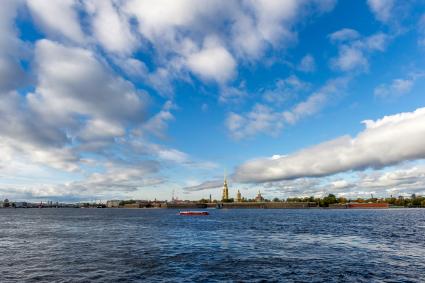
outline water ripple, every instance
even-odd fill
[[[174,210],[74,209],[1,209],[0,214],[0,260],[1,282],[123,282],[146,281],[173,282],[425,282],[425,209],[378,210],[212,210],[209,217],[179,217]]]

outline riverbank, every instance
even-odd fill
[[[27,206],[13,206],[0,208],[1,209],[32,208],[85,208],[85,209],[89,208],[138,209],[384,209],[407,208],[425,208],[422,206],[399,206],[381,202],[377,203],[361,203],[353,202],[338,204],[331,204],[327,207],[321,207],[315,202],[217,202],[211,203],[189,202],[140,202],[136,203],[128,204],[111,207],[101,204],[75,204],[55,205],[49,206],[28,204]]]

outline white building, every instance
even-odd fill
[[[119,207],[119,205],[121,201],[122,200],[109,200],[106,202],[106,206],[109,208]]]

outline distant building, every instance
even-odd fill
[[[28,206],[27,202],[15,202],[14,205],[14,207],[19,208],[27,208]]]
[[[106,202],[106,206],[109,208],[119,207],[121,202],[121,200],[109,200]]]
[[[389,208],[389,204],[387,203],[348,203],[347,206],[347,208],[355,209],[358,208]]]
[[[257,196],[255,197],[255,201],[260,202],[264,201],[264,199],[261,194],[260,190],[259,189]]]
[[[226,201],[229,200],[229,193],[228,189],[227,180],[225,176],[224,181],[222,196],[222,201]]]
[[[389,208],[389,204],[387,203],[364,203],[353,202],[344,204],[339,203],[333,204],[329,204],[329,208],[340,209],[376,209]]]
[[[237,191],[236,200],[238,202],[242,202],[242,199],[240,191],[239,190]]]

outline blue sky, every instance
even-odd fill
[[[250,198],[260,189],[266,197],[317,196],[332,193],[346,197],[404,195],[425,193],[425,146],[425,96],[425,4],[421,1],[372,0],[358,1],[290,1],[196,1],[70,0],[62,1],[4,1],[0,19],[0,198],[66,201],[120,199],[170,199],[173,189],[180,198],[195,199],[211,196],[219,198],[224,170],[228,171],[231,195],[239,188],[244,196]]]

